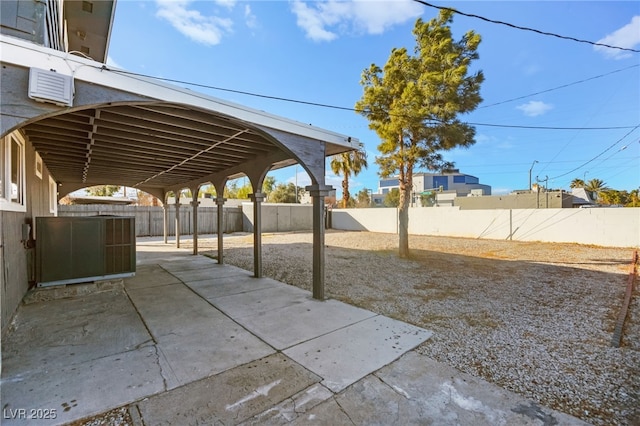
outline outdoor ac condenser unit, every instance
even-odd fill
[[[47,70],[36,68],[30,68],[28,97],[37,101],[42,102],[53,103],[60,106],[73,106],[73,94],[74,90],[73,83],[73,77],[71,76],[58,73],[52,70]]]

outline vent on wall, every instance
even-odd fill
[[[68,75],[60,74],[54,71],[47,70],[36,68],[31,68],[29,78],[29,87],[28,94],[29,98],[33,99],[40,102],[44,102],[53,103],[60,106],[73,106],[73,78]]]

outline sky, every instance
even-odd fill
[[[418,17],[426,21],[437,16],[438,10],[410,0],[246,1],[233,0],[201,1],[174,0],[152,1],[118,0],[109,50],[109,65],[151,76],[281,98],[351,108],[362,97],[361,74],[371,63],[383,67],[393,48],[405,47],[412,52],[416,42],[411,32]],[[530,170],[533,182],[546,180],[549,188],[568,190],[572,179],[601,179],[610,188],[629,191],[640,187],[640,53],[612,49],[541,34],[456,14],[451,28],[455,40],[471,29],[483,37],[472,71],[482,70],[486,79],[481,88],[482,102],[474,112],[458,117],[476,127],[476,142],[471,147],[443,152],[443,159],[454,162],[460,172],[478,177],[480,182],[491,186],[494,195],[527,188]],[[640,50],[640,1],[590,1],[453,1],[432,3],[493,20],[587,41]],[[367,153],[370,167],[351,179],[350,191],[353,195],[364,188],[377,192],[379,177],[375,160],[380,139],[363,117],[351,111],[305,105],[183,84],[179,86],[360,139]],[[279,182],[297,182],[299,187],[311,183],[303,168],[294,166],[269,173]],[[327,184],[334,186],[341,197],[341,177],[332,173],[327,159]]]

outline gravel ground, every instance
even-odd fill
[[[418,352],[494,383],[550,407],[597,425],[640,425],[640,319],[639,292],[636,286],[621,348],[611,348],[611,338],[623,299],[634,250],[627,248],[608,248],[570,244],[533,243],[419,236],[410,236],[411,259],[399,259],[396,254],[397,236],[364,232],[330,232],[326,234],[326,291],[329,296],[434,331],[434,336],[418,348]],[[306,289],[311,289],[312,237],[311,233],[263,234],[263,275]],[[252,271],[252,235],[234,235],[225,238],[225,262]],[[201,252],[216,256],[214,239],[199,241]]]

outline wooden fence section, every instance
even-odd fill
[[[86,216],[107,215],[135,217],[136,229],[136,236],[163,236],[163,230],[164,212],[162,207],[142,206],[83,205],[59,205],[58,210],[58,216]],[[217,207],[198,207],[198,235],[217,233]],[[238,232],[243,230],[243,215],[241,207],[223,207],[223,227],[225,233]],[[193,208],[189,205],[180,205],[180,235],[191,235],[193,231]],[[168,235],[175,235],[175,208],[172,204],[168,209]]]

